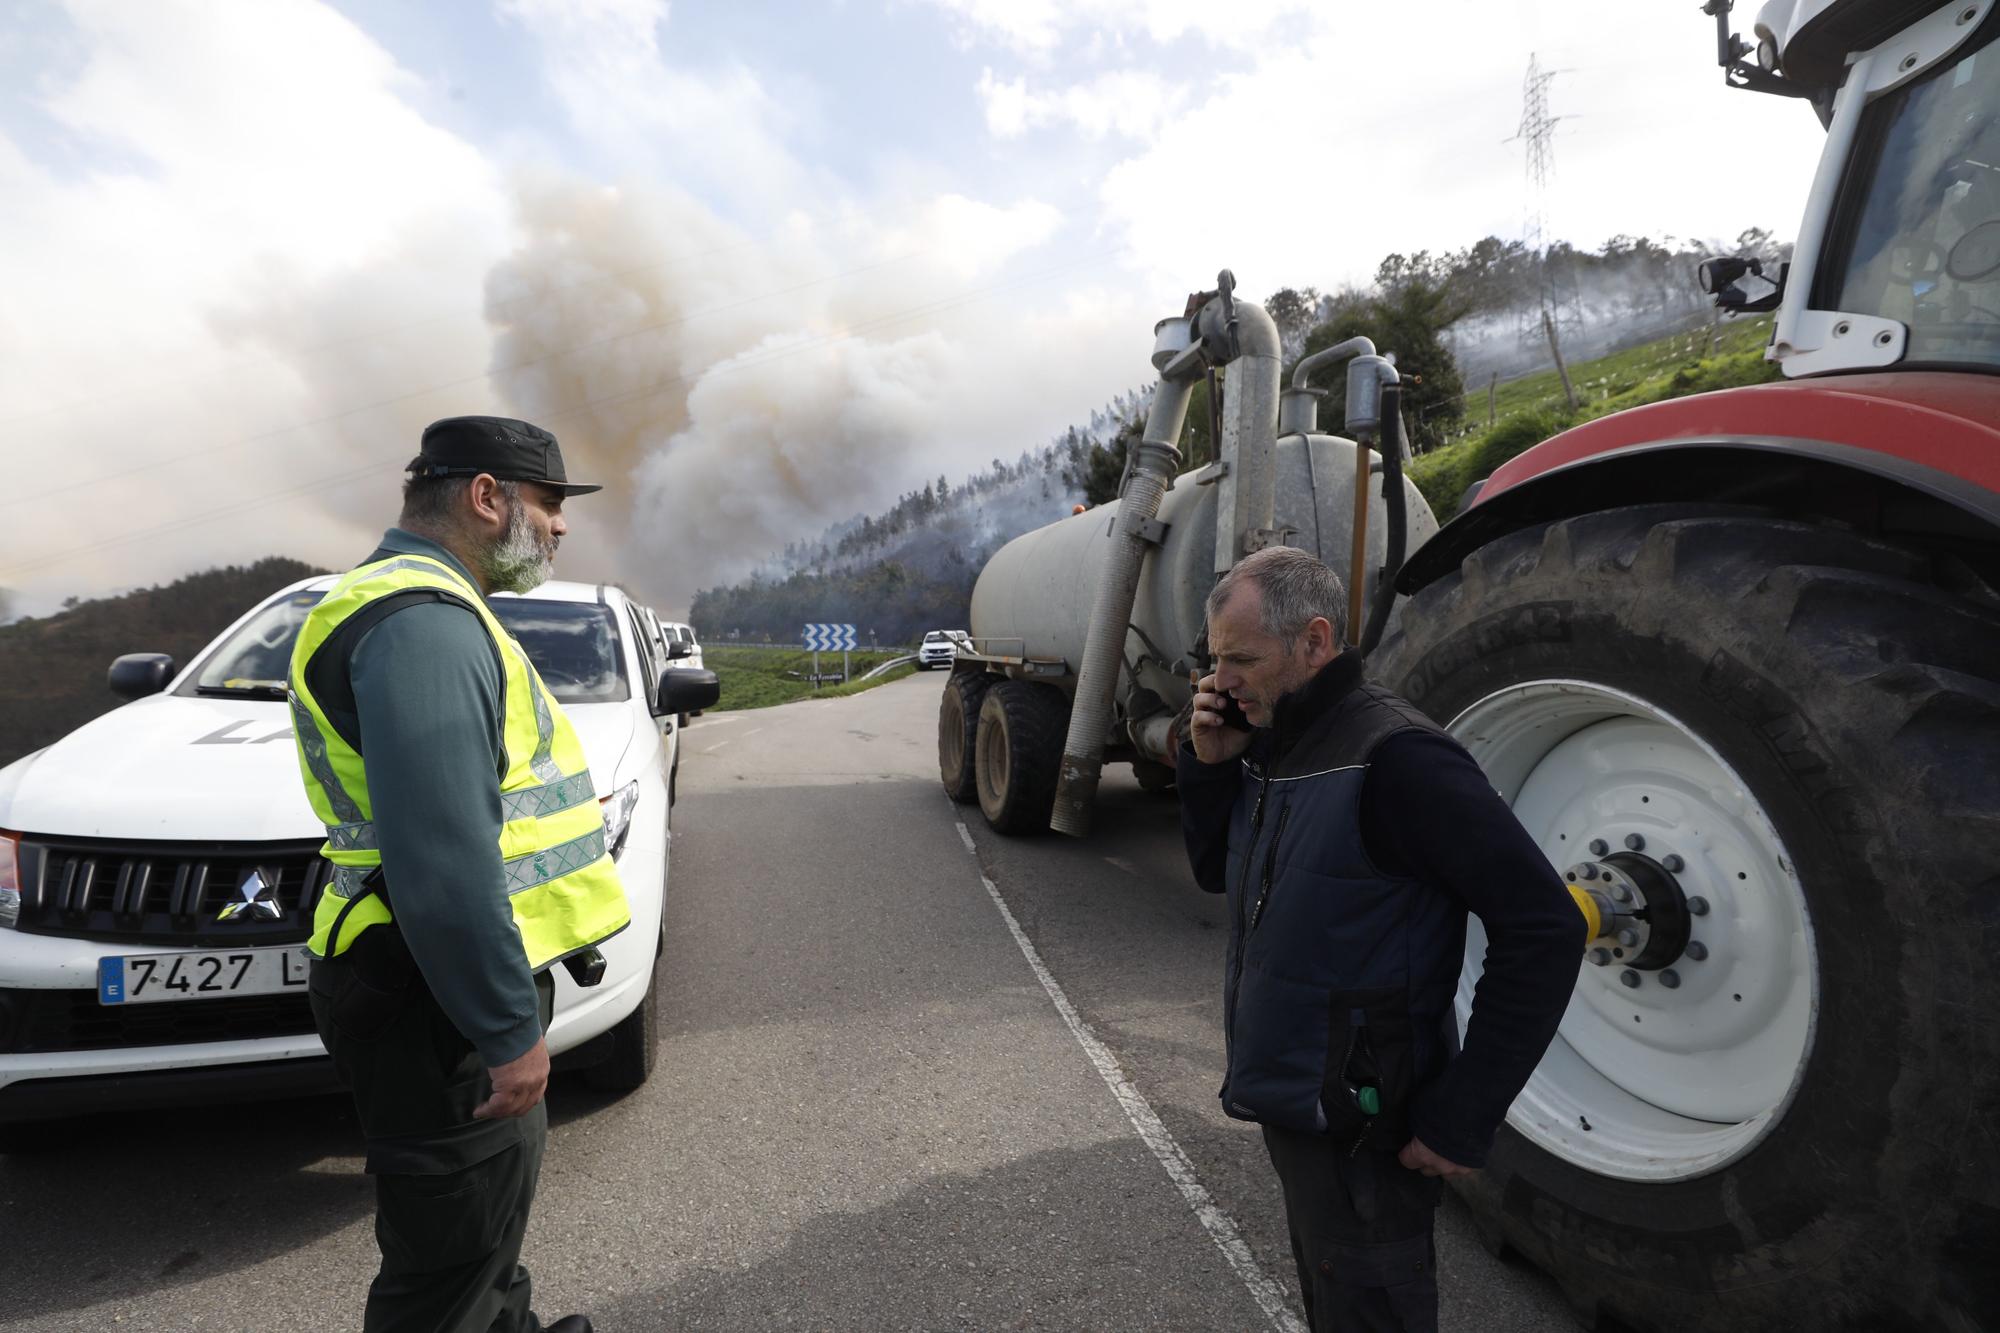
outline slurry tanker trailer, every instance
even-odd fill
[[[1262,545],[1288,542],[1360,576],[1350,632],[1375,678],[1414,700],[1465,744],[1574,888],[1601,910],[1560,1035],[1511,1111],[1486,1169],[1461,1188],[1491,1246],[1513,1249],[1556,1277],[1586,1321],[1651,1329],[1978,1329],[2000,1321],[2000,499],[2000,1],[1777,0],[1761,9],[1750,41],[1731,33],[1728,0],[1709,0],[1728,83],[1808,102],[1828,136],[1790,264],[1769,271],[1741,257],[1708,261],[1699,279],[1724,310],[1777,312],[1769,351],[1785,380],[1649,405],[1580,425],[1505,463],[1441,529],[1401,472],[1397,370],[1360,339],[1321,355],[1347,361],[1347,440],[1319,432],[1304,367],[1283,390],[1271,319],[1223,281],[1156,328],[1158,385],[1119,500],[1024,535],[991,558],[972,595],[971,633],[940,703],[940,768],[946,790],[1004,832],[1086,833],[1101,765],[1127,761],[1149,788],[1170,784],[1177,718],[1202,655],[1202,602],[1219,573]],[[1218,369],[1225,380],[1218,459],[1180,474],[1177,444],[1193,383]],[[1710,145],[1718,184],[1757,166],[1755,144]],[[1474,921],[1457,1006],[1464,1022],[1485,949]]]

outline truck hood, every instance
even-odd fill
[[[324,833],[305,796],[286,706],[273,701],[188,697],[161,694],[130,703],[91,721],[54,744],[0,772],[0,828],[28,834],[146,840],[280,841],[319,838]],[[599,795],[613,792],[634,732],[633,712],[627,704],[578,704],[565,709],[582,742]]]

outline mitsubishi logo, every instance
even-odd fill
[[[278,873],[267,867],[257,867],[252,869],[238,887],[239,900],[224,906],[217,916],[217,921],[246,920],[269,921],[282,920],[286,914],[276,895]]]

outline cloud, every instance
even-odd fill
[[[1084,82],[1046,92],[1031,92],[1026,79],[1002,80],[983,69],[977,87],[989,132],[1000,138],[1014,138],[1035,129],[1071,125],[1087,139],[1098,140],[1114,135],[1132,139],[1150,139],[1167,125],[1187,99],[1188,90],[1146,70],[1120,70],[1108,72]]]
[[[669,179],[698,195],[727,201],[743,216],[767,215],[823,185],[787,148],[787,139],[804,129],[795,107],[773,98],[755,72],[738,62],[696,67],[670,62],[659,38],[669,10],[664,0],[501,0],[501,12],[524,31],[535,46],[546,76],[575,132],[631,179]]]
[[[1517,238],[1529,203],[1520,144],[1507,144],[1519,121],[1522,74],[1538,37],[1558,44],[1541,50],[1542,66],[1559,70],[1550,98],[1559,121],[1547,210],[1550,233],[1592,248],[1614,234],[1732,235],[1751,223],[1793,231],[1821,144],[1817,123],[1801,104],[1726,91],[1713,64],[1713,32],[1678,10],[1622,14],[1615,26],[1589,22],[1595,7],[1459,4],[1417,43],[1393,11],[1357,6],[1323,10],[1309,28],[1259,56],[1253,67],[1222,73],[1152,141],[1107,167],[1098,196],[1100,226],[1129,245],[1135,266],[1158,288],[1230,263],[1250,291],[1365,281],[1388,252],[1458,249],[1489,233]]]
[[[16,482],[8,499],[0,577],[40,610],[64,591],[151,582],[203,565],[285,552],[328,562],[353,559],[392,509],[396,474],[423,420],[491,398],[476,387],[487,344],[477,319],[478,274],[503,248],[507,219],[500,179],[480,155],[409,109],[412,80],[371,38],[329,8],[299,0],[244,0],[238,3],[78,4],[69,12],[76,62],[39,89],[39,107],[71,154],[39,160],[24,142],[0,136],[0,248],[13,257],[0,340],[0,459]],[[472,392],[417,393],[471,375]]]
[[[1027,56],[1047,57],[1085,33],[1119,39],[1142,37],[1158,46],[1191,37],[1218,49],[1249,50],[1268,44],[1287,21],[1312,11],[1309,0],[1240,0],[1228,6],[1217,6],[1207,0],[1154,0],[1151,4],[1133,5],[1124,0],[925,0],[957,18],[966,41],[981,40]]]

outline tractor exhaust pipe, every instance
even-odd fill
[[[1142,438],[1134,447],[1111,550],[1102,571],[1084,647],[1050,824],[1055,831],[1078,837],[1088,834],[1136,592],[1146,551],[1159,540],[1156,519],[1164,494],[1180,463],[1178,445],[1193,387],[1208,369],[1247,356],[1247,374],[1230,385],[1232,405],[1243,403],[1266,419],[1233,421],[1235,442],[1250,466],[1231,469],[1250,473],[1239,502],[1245,538],[1268,530],[1274,462],[1279,354],[1275,324],[1259,306],[1233,302],[1234,278],[1224,269],[1217,292],[1192,298],[1187,315],[1157,324],[1153,363],[1160,373]]]

